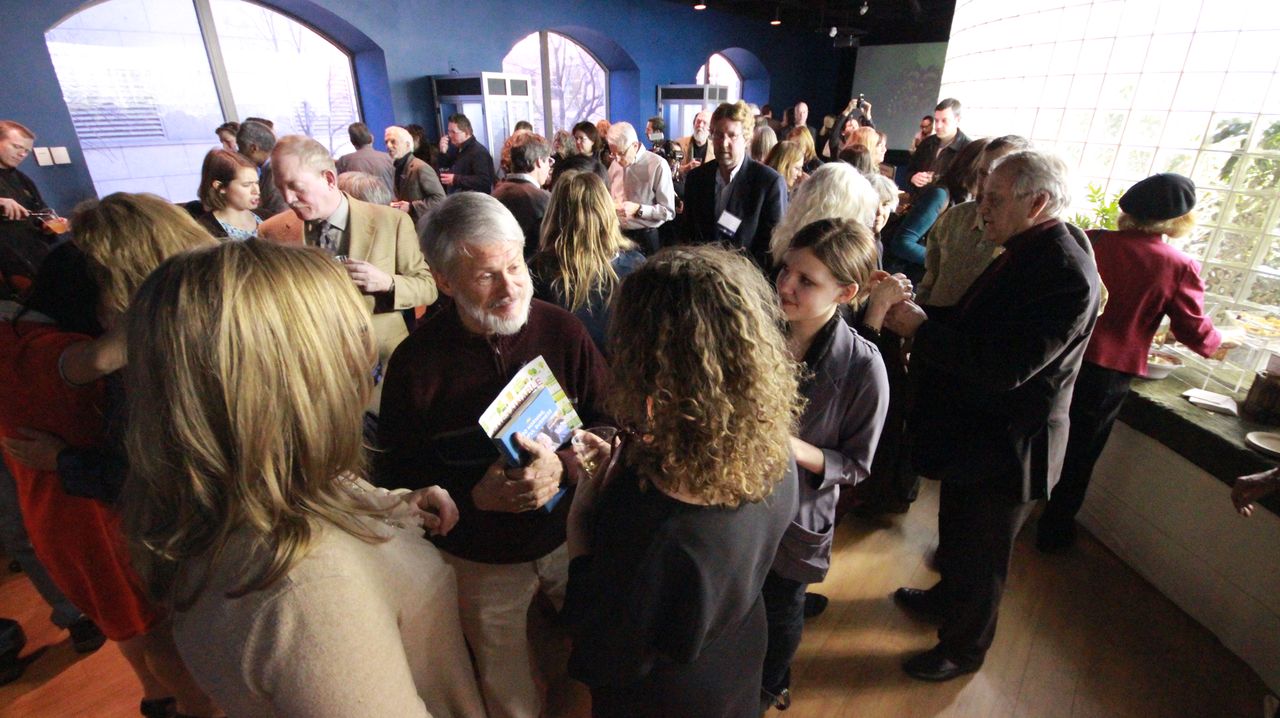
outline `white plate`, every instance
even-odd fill
[[[1275,457],[1280,457],[1280,433],[1255,431],[1247,434],[1245,438],[1246,442],[1253,448],[1265,454]]]

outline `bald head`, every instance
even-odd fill
[[[794,107],[793,113],[794,123],[795,126],[803,126],[807,125],[807,120],[809,112],[809,109],[806,103],[802,101],[797,103]]]

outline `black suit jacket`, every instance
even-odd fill
[[[775,170],[749,158],[745,158],[730,190],[731,194],[725,210],[740,219],[741,223],[731,238],[719,230],[716,209],[715,184],[719,165],[714,162],[702,165],[688,173],[685,186],[685,212],[688,217],[686,241],[696,244],[719,242],[746,249],[760,267],[769,267],[768,250],[773,229],[780,220],[786,208],[787,192],[784,180]]]
[[[956,135],[951,143],[939,152],[938,147],[942,142],[935,134],[921,141],[911,156],[906,171],[906,191],[914,197],[922,188],[910,184],[910,178],[920,172],[935,172],[935,177],[941,175],[950,165],[958,154],[971,140],[958,128]]]
[[[490,193],[493,188],[495,175],[493,161],[489,151],[473,137],[469,137],[460,147],[451,145],[448,152],[440,157],[440,171],[454,173],[454,181],[449,190],[450,194],[462,191],[474,191]]]
[[[924,307],[929,319],[917,330],[911,356],[911,374],[915,400],[909,421],[913,460],[919,473],[934,479],[982,483],[1015,499],[1026,501],[1046,497],[1059,476],[1068,435],[1068,414],[1074,383],[1098,311],[1100,279],[1090,258],[1061,222],[1053,221],[1035,227],[1008,240],[1005,254],[992,263],[954,307]]]

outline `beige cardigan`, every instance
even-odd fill
[[[411,520],[399,515],[403,529],[369,518],[365,523],[389,541],[373,545],[331,526],[324,529],[307,555],[282,579],[266,589],[234,599],[225,598],[226,591],[262,565],[262,552],[253,550],[246,534],[237,535],[212,573],[210,583],[191,610],[174,615],[174,632],[180,653],[202,688],[231,716],[294,716],[301,718],[485,716],[459,623],[454,573]],[[399,500],[360,482],[370,496],[395,504]]]

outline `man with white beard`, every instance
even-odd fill
[[[684,162],[679,165],[679,174],[683,177],[691,170],[715,159],[715,151],[710,139],[711,110],[703,110],[696,114],[693,121],[693,133],[677,140],[682,150]]]
[[[439,290],[453,301],[426,319],[392,356],[386,375],[379,429],[382,458],[375,475],[378,484],[391,488],[441,485],[457,503],[460,521],[448,535],[434,539],[456,572],[463,629],[474,657],[489,717],[539,716],[543,704],[532,673],[525,619],[534,596],[541,591],[560,609],[567,580],[565,529],[575,478],[566,461],[571,451],[559,454],[528,438],[519,441],[530,457],[523,467],[507,467],[477,420],[522,366],[542,355],[588,427],[602,416],[607,367],[579,319],[558,307],[532,298],[532,284],[523,256],[524,234],[511,212],[490,195],[469,192],[452,195],[432,211],[421,239]],[[569,491],[549,510],[543,508],[564,485]]]

